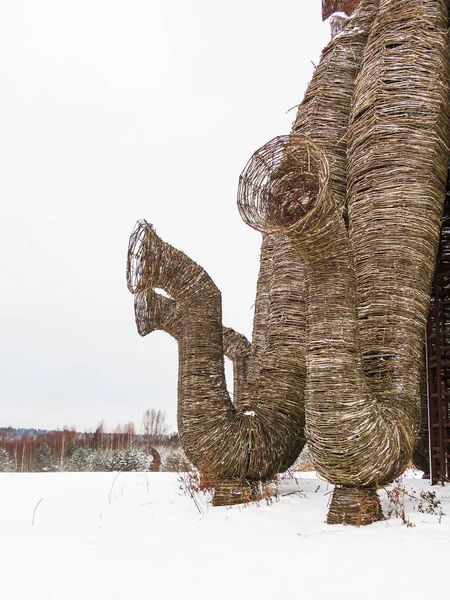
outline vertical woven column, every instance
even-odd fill
[[[384,483],[401,473],[411,456],[419,421],[419,386],[423,355],[423,344],[443,206],[448,160],[448,89],[449,68],[446,35],[448,19],[446,0],[382,0],[366,51],[356,90],[349,133],[348,187],[350,236],[354,251],[359,323],[363,365],[369,387],[386,419],[386,424],[394,423],[401,427],[405,457],[401,461],[392,456],[393,472],[382,477]]]

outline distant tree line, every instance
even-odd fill
[[[186,470],[189,466],[179,446],[178,433],[168,433],[165,414],[161,410],[149,409],[143,413],[141,432],[137,432],[134,423],[130,422],[124,425],[119,425],[111,432],[106,432],[101,422],[94,432],[77,432],[75,428],[64,428],[60,430],[20,429],[0,427],[0,471],[21,472],[86,471],[113,471]]]

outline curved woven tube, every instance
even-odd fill
[[[309,153],[309,143],[304,136],[277,136],[254,153],[239,178],[238,197],[238,208],[242,218],[246,224],[263,233],[285,233],[295,228],[298,222],[314,205],[320,189],[329,178],[328,163],[322,160],[318,161],[316,152]]]
[[[383,416],[369,392],[362,369],[359,344],[353,259],[345,224],[325,180],[321,184],[314,205],[291,232],[305,267],[307,291],[307,345],[306,428],[308,443],[317,470],[330,482],[342,485],[366,486],[382,478],[375,470],[373,458],[377,451],[384,457],[389,448],[398,446],[398,434],[394,429],[391,435],[385,436]],[[295,135],[299,155],[302,151],[306,158],[314,153],[316,162],[326,162],[325,154],[308,140]],[[387,457],[387,469],[391,470],[391,462]]]
[[[411,457],[416,432],[408,429],[408,414],[402,414],[399,406],[389,407],[380,406],[380,398],[371,393],[362,366],[358,327],[355,277],[352,253],[344,221],[336,204],[328,189],[326,157],[322,150],[304,136],[294,135],[278,140],[281,152],[289,146],[289,157],[295,157],[296,177],[300,179],[305,174],[305,182],[310,182],[306,214],[294,223],[289,212],[284,225],[305,266],[308,302],[307,307],[307,356],[306,417],[307,438],[316,468],[327,480],[340,486],[366,488],[368,492],[349,492],[339,487],[330,514],[330,522],[337,522],[346,498],[371,498],[369,513],[363,518],[365,508],[352,500],[353,508],[347,507],[346,522],[367,523],[381,516],[372,491],[377,485],[389,482],[403,471]],[[257,214],[253,222],[263,223],[263,218],[256,210],[265,206],[262,190],[254,207],[247,201],[247,214]],[[283,221],[274,224],[272,213],[263,210],[262,215],[270,213],[269,227],[283,228]],[[273,140],[267,145],[271,154],[277,141]],[[269,187],[267,202],[272,202],[273,188]],[[259,158],[264,152],[264,148],[257,153],[257,165],[262,164]],[[303,206],[297,214],[305,211]]]
[[[447,161],[447,115],[445,110],[448,70],[445,42],[446,8],[444,3],[422,2],[420,9],[412,2],[385,2],[382,7],[368,52],[370,58],[377,61],[379,69],[373,75],[373,67],[360,75],[359,86],[372,85],[373,97],[359,89],[356,97],[365,101],[355,114],[360,122],[373,116],[372,129],[354,121],[350,157],[350,186],[360,191],[360,197],[350,195],[350,222],[355,250],[359,303],[359,324],[362,334],[363,364],[360,358],[352,255],[339,208],[324,185],[308,212],[297,224],[298,246],[306,267],[308,296],[306,416],[308,440],[315,465],[327,479],[342,486],[368,488],[388,482],[403,472],[411,456],[416,434],[418,409],[418,377],[431,281],[440,223]],[[381,102],[378,86],[386,81],[392,86]],[[398,48],[399,56],[391,64],[385,54]],[[395,41],[394,33],[400,22],[402,36]],[[404,88],[410,77],[414,83],[411,89]],[[304,154],[309,157],[312,151],[308,142]],[[287,222],[291,235],[295,235],[291,222]],[[339,497],[345,498],[348,494],[338,490]],[[426,58],[426,69],[420,60]]]
[[[179,307],[175,301],[150,289],[135,294],[135,319],[138,333],[143,337],[156,330],[164,331],[178,341],[182,332],[182,320]],[[244,386],[247,376],[247,368],[251,345],[245,336],[228,327],[223,327],[223,340],[224,356],[232,360],[234,381],[233,390],[233,402],[236,407],[240,406]]]
[[[347,21],[338,39],[333,39],[323,52],[322,57],[297,113],[292,132],[307,135],[312,142],[319,143],[332,167],[330,183],[332,192],[337,202],[344,207],[346,194],[346,155],[347,149],[346,136],[355,84],[355,80],[360,67],[371,24],[377,11],[378,0],[365,0],[355,15]],[[304,170],[302,164],[297,168],[294,144],[292,153],[290,136],[281,136],[273,140],[254,153],[240,177],[238,191],[238,207],[244,222],[255,229],[267,233],[285,232],[299,220],[310,208],[309,194],[317,195],[318,190],[313,188],[316,177]],[[328,165],[310,165],[310,171],[315,173],[319,167],[327,171],[319,174],[319,179],[329,178]]]
[[[280,341],[286,330],[281,328],[279,335],[271,331],[272,343],[278,343],[276,356],[271,356],[271,342],[266,343],[264,368],[277,383],[277,389],[261,384],[250,410],[248,395],[245,402],[246,410],[237,410],[228,397],[225,383],[223,359],[224,351],[221,317],[221,296],[211,279],[203,269],[181,252],[161,240],[148,223],[140,222],[130,238],[128,279],[132,290],[144,291],[160,287],[172,297],[164,299],[153,292],[145,295],[145,302],[157,300],[158,310],[147,307],[144,312],[153,319],[150,329],[155,326],[155,317],[163,305],[170,310],[175,308],[181,324],[178,335],[179,348],[178,425],[181,442],[189,460],[203,472],[210,473],[222,480],[264,479],[277,473],[303,435],[304,416],[303,410],[304,364],[292,369],[286,367],[292,363],[292,340],[288,340],[284,353]],[[158,317],[166,324],[176,322],[165,314]],[[242,345],[241,337],[231,350],[238,352]],[[224,337],[236,339],[227,329]],[[134,252],[141,258],[134,260]],[[289,306],[284,314],[289,317]]]
[[[142,338],[154,331],[159,330],[166,332],[178,341],[180,334],[182,325],[180,312],[176,302],[173,300],[156,292],[152,288],[136,293],[134,302],[135,316],[135,320],[138,332]]]
[[[356,253],[356,266],[360,296],[359,315],[362,334],[363,360],[361,364],[356,315],[356,299],[352,253],[340,211],[344,179],[338,175],[344,158],[327,145],[325,155],[332,160],[330,187],[338,202],[326,190],[320,160],[321,151],[316,148],[317,165],[312,169],[303,168],[305,188],[300,184],[301,141],[292,139],[293,146],[300,144],[295,162],[289,139],[277,140],[258,152],[252,167],[264,174],[256,178],[247,167],[248,181],[257,181],[256,193],[245,181],[241,182],[239,203],[245,221],[262,231],[301,233],[296,244],[307,269],[308,309],[307,386],[307,430],[313,459],[319,471],[331,481],[343,486],[370,487],[390,481],[402,472],[410,459],[416,434],[418,378],[431,279],[440,224],[447,159],[446,141],[448,130],[446,109],[448,68],[445,41],[446,7],[443,2],[395,2],[384,1],[374,29],[357,89],[351,134],[350,163],[350,226]],[[263,155],[277,167],[282,179],[271,176],[271,168],[259,166]],[[305,141],[303,165],[310,164],[313,151],[310,143]],[[352,184],[361,194],[360,198],[352,199]],[[283,162],[297,163],[295,174]],[[324,141],[329,145],[331,137],[324,134]],[[335,503],[333,520],[339,511]],[[311,124],[305,119],[304,132]],[[311,128],[315,136],[321,129]],[[339,491],[340,499],[349,495]],[[360,171],[354,170],[354,160]]]
[[[179,400],[179,419],[186,424],[185,448],[190,459],[202,469],[216,472],[220,477],[234,482],[236,477],[265,478],[276,462],[276,470],[284,469],[294,461],[303,444],[303,395],[305,375],[305,312],[303,267],[294,236],[277,233],[293,227],[300,217],[309,212],[320,187],[311,165],[306,169],[292,164],[288,147],[277,157],[272,157],[266,180],[257,181],[255,190],[249,192],[252,196],[261,187],[272,186],[272,196],[261,211],[253,211],[253,215],[263,220],[260,229],[264,231],[255,313],[253,342],[247,364],[243,368],[239,384],[240,410],[228,414],[229,407],[223,395],[222,375],[218,363],[223,352],[223,331],[218,326],[218,291],[200,267],[191,261],[189,265],[183,264],[186,256],[165,244],[155,236],[147,242],[146,232],[136,229],[130,241],[128,280],[130,290],[140,296],[147,287],[162,288],[170,293],[176,302],[178,316],[183,314],[180,350]],[[295,125],[300,131],[303,127],[317,132],[317,139],[327,147],[327,156],[333,166],[339,161],[341,167],[332,172],[331,181],[333,186],[341,189],[340,205],[344,205],[345,171],[342,166],[346,143],[339,131],[335,136],[331,123],[344,123],[345,130],[350,110],[350,100],[370,22],[377,3],[365,0],[357,21],[349,20],[343,31],[327,49],[300,109]],[[150,330],[156,313],[162,312],[163,301],[151,292],[142,297],[151,302],[141,313],[141,320],[149,319]],[[210,457],[217,448],[218,457],[222,456],[222,437],[229,434],[236,424],[237,428],[232,440],[233,450],[220,465]],[[217,402],[213,403],[213,394],[206,384],[203,394],[200,383],[208,360],[212,369],[211,376],[216,382]],[[196,375],[198,396],[206,397],[205,404],[190,402],[193,386],[187,386],[186,381],[194,382]],[[183,274],[180,288],[174,296],[169,284],[169,278]],[[201,414],[217,404],[222,408],[200,426]],[[186,446],[199,446],[194,439],[198,432],[202,457],[191,457]],[[207,318],[202,331],[199,305],[203,303]],[[165,329],[173,328],[175,321],[164,314]],[[347,87],[343,95],[336,94],[344,79]],[[248,463],[244,471],[241,457],[245,452]],[[197,364],[196,372],[188,370],[188,364]],[[159,266],[152,270],[148,256]],[[296,179],[296,172],[303,169],[302,179]],[[336,85],[339,72],[343,79]],[[218,446],[211,441],[220,438]],[[236,414],[244,419],[235,419]]]
[[[248,377],[248,364],[252,346],[245,336],[237,332],[233,328],[223,327],[223,340],[224,356],[231,360],[233,364],[233,403],[236,408],[242,410],[244,407],[242,399],[244,390]]]
[[[271,213],[268,226],[280,230],[285,226],[285,235],[295,249],[298,261],[304,263],[307,289],[307,327],[306,358],[307,372],[306,395],[306,424],[307,436],[316,469],[331,482],[351,484],[367,485],[372,479],[372,456],[374,452],[374,442],[382,425],[382,418],[374,415],[375,403],[370,396],[361,367],[356,310],[356,297],[353,264],[346,229],[338,207],[328,190],[328,165],[324,152],[304,135],[296,134],[274,139],[255,154],[255,170],[265,164],[259,157],[273,153],[277,144],[287,166],[291,162],[292,172],[291,181],[292,189],[298,189],[297,182],[303,179],[307,202],[298,194],[298,202],[304,205],[295,214],[304,214],[295,223],[288,212],[285,221],[275,222]],[[263,224],[266,211],[256,212],[273,200],[273,186],[268,186],[266,202],[263,188],[252,206],[251,197],[247,197],[247,214],[256,215],[251,223]],[[365,421],[370,421],[367,431],[360,424]],[[353,459],[364,452],[359,463]],[[279,188],[283,198],[286,193],[283,188]]]
[[[287,231],[286,222],[293,224],[306,208],[314,193],[305,180],[305,170],[289,147],[289,137],[276,139],[253,156],[240,176],[238,194],[238,208],[245,222],[263,233],[260,276],[266,285],[258,286],[253,335],[252,354],[249,360],[249,377],[247,391],[250,398],[257,396],[257,387],[253,384],[266,372],[264,384],[269,390],[277,386],[277,379],[270,377],[269,371],[261,370],[261,365],[271,355],[271,361],[276,362],[277,333],[284,327],[284,334],[280,339],[285,351],[287,340],[291,340],[291,353],[284,352],[284,356],[290,356],[291,363],[285,367],[298,371],[296,385],[303,386],[305,365],[305,305],[303,265],[290,235],[278,235]],[[378,6],[378,0],[363,0],[357,13],[343,25],[343,33],[326,48],[298,111],[293,131],[307,131],[313,140],[325,146],[328,160],[333,166],[330,180],[339,204],[344,207],[346,184],[346,130],[350,114],[350,103],[369,31]],[[298,438],[282,469],[288,468],[303,447],[303,436]],[[325,163],[319,162],[319,169],[323,167],[322,179],[328,178],[328,168]],[[261,318],[257,322],[258,302],[262,304]],[[263,349],[268,340],[271,352],[266,354]],[[265,319],[269,324],[268,330],[261,326]],[[313,165],[309,164],[307,171],[313,173]],[[251,384],[250,377],[252,373],[257,373]],[[258,335],[262,339],[257,352]],[[315,182],[315,176],[310,175],[310,182]],[[252,362],[254,354],[259,358]],[[298,203],[300,197],[304,202]]]
[[[291,152],[289,145],[292,138],[285,137],[276,139],[254,154],[240,177],[238,193],[238,207],[243,220],[252,227],[263,232],[263,239],[270,238],[272,243],[272,271],[277,274],[277,282],[270,285],[270,311],[272,322],[282,324],[285,320],[284,313],[286,305],[291,304],[289,324],[291,328],[290,338],[295,340],[291,357],[302,370],[305,364],[304,324],[305,316],[304,275],[302,261],[287,231],[308,208],[321,182],[317,182],[315,191],[309,186],[316,181],[311,160],[305,172],[301,163],[302,159]],[[347,131],[356,76],[359,71],[370,28],[378,8],[378,0],[363,0],[357,12],[343,24],[341,34],[331,41],[322,53],[322,57],[297,113],[293,128],[294,133],[307,133],[310,139],[323,147],[332,170],[329,174],[327,164],[320,161],[317,167],[322,170],[321,179],[330,178],[330,186],[339,205],[345,211]],[[293,449],[283,468],[287,468],[295,459],[304,442],[303,437]],[[301,339],[294,333],[296,328],[303,333]],[[267,385],[274,385],[275,381],[268,378]],[[285,270],[285,277],[278,276]],[[289,339],[289,331],[286,336],[282,339]],[[300,377],[297,385],[302,385]]]
[[[296,413],[299,428],[291,438],[291,445],[287,450],[279,472],[286,471],[295,461],[305,444],[304,427],[304,396],[306,373],[305,346],[306,340],[306,316],[304,270],[295,247],[289,237],[276,235],[274,239],[274,247],[272,265],[273,272],[270,285],[270,300],[269,313],[266,326],[266,350],[264,354],[263,367],[255,396],[258,400],[257,405],[262,414],[266,415],[265,420],[276,425],[273,412],[283,413],[282,423],[289,430],[289,413]],[[276,402],[270,400],[282,397],[284,401]]]

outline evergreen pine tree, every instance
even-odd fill
[[[12,466],[8,453],[5,449],[1,448],[0,449],[0,472],[6,472],[11,470]]]
[[[54,463],[50,447],[46,443],[38,448],[36,455],[36,470],[42,472],[56,471],[58,469]]]

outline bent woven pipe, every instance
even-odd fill
[[[283,168],[284,157],[279,155],[276,150],[260,158],[259,168],[253,169],[253,160],[248,164],[240,178],[238,194],[238,208],[245,222],[262,233],[261,263],[256,302],[252,349],[249,359],[248,378],[246,389],[251,402],[266,371],[262,367],[263,360],[270,356],[275,360],[279,329],[285,327],[281,343],[284,347],[287,340],[292,339],[291,365],[286,368],[305,368],[305,344],[304,331],[305,307],[303,263],[290,237],[271,232],[260,226],[253,204],[259,190],[265,189],[266,179],[272,176],[263,168],[268,165],[276,164],[277,179],[283,174],[288,178],[289,167]],[[345,206],[347,145],[345,136],[350,115],[351,101],[365,46],[378,6],[378,0],[363,0],[359,9],[344,25],[339,39],[332,40],[322,53],[322,57],[300,105],[293,126],[293,132],[305,132],[324,147],[327,158],[333,166],[330,180],[335,196],[343,210]],[[285,470],[293,463],[303,444],[303,438],[299,438],[281,469]],[[272,389],[277,379],[270,377],[266,385]],[[290,304],[291,319],[286,319],[285,307]],[[303,394],[304,381],[300,377],[297,382]],[[270,353],[265,353],[266,343],[271,347]],[[279,205],[277,209],[283,211],[285,207]],[[264,328],[264,321],[270,325]]]
[[[259,156],[277,152],[287,173],[280,179],[275,172],[266,190],[262,190],[254,207],[259,216],[258,223],[264,223],[265,230],[271,233],[282,231],[290,237],[305,268],[307,293],[307,327],[306,434],[317,471],[333,483],[373,488],[374,460],[377,451],[384,457],[391,449],[391,438],[385,438],[383,417],[369,391],[362,368],[359,344],[353,262],[344,221],[339,207],[328,190],[329,173],[327,160],[322,150],[304,136],[298,134],[276,138],[255,154],[255,169],[262,163]],[[340,498],[342,507],[351,496],[341,494]],[[379,514],[379,510],[372,510],[371,516]],[[405,450],[397,445],[397,453]],[[353,508],[359,503],[352,501]]]
[[[135,320],[139,336],[144,337],[154,331],[159,330],[166,332],[178,342],[181,334],[181,319],[178,305],[175,301],[150,289],[135,294]],[[234,382],[233,389],[233,402],[235,406],[240,407],[242,391],[247,375],[247,366],[251,345],[245,336],[228,327],[223,327],[223,334],[224,356],[232,361]],[[150,227],[144,220],[143,227]]]
[[[224,337],[236,341],[230,354],[242,352],[242,338],[222,327],[220,292],[205,271],[183,253],[162,241],[148,223],[140,222],[130,238],[128,277],[130,291],[139,294],[140,303],[145,296],[146,310],[149,320],[145,326],[141,322],[141,332],[161,327],[177,337],[179,346],[178,425],[180,440],[188,458],[200,471],[211,475],[222,482],[241,482],[271,478],[289,461],[294,461],[302,447],[304,423],[303,398],[305,364],[295,360],[295,340],[304,336],[304,327],[298,327],[298,318],[303,319],[304,310],[299,310],[297,301],[288,302],[282,315],[276,312],[272,317],[268,309],[268,336],[263,363],[265,373],[255,397],[251,400],[247,391],[243,392],[245,409],[239,409],[231,402],[226,387],[224,371]],[[288,298],[295,298],[295,275],[288,260],[285,268],[279,271],[278,291]],[[167,298],[154,292],[155,287],[163,290],[171,296]],[[292,285],[294,292],[284,294]],[[283,349],[282,336],[287,338]]]

